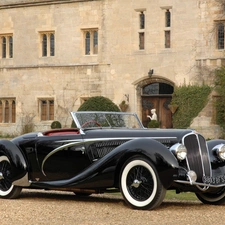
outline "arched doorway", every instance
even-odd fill
[[[162,79],[159,83],[159,80],[152,80],[152,82],[144,85],[141,89],[141,95],[142,117],[142,122],[145,127],[147,127],[150,120],[149,119],[146,115],[151,115],[151,109],[156,109],[156,113],[158,117],[158,121],[160,122],[160,127],[163,128],[172,128],[172,114],[168,106],[169,105],[171,101],[174,88],[172,85],[167,82],[163,82],[163,80]]]

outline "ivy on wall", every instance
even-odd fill
[[[206,105],[208,96],[210,94],[211,90],[210,86],[204,85],[200,86],[194,85],[184,85],[179,87],[175,87],[174,91],[170,105],[178,106],[176,111],[173,115],[173,127],[176,128],[189,128],[192,121],[199,113],[204,107]]]
[[[215,89],[219,96],[218,99],[215,104],[217,114],[216,115],[216,122],[221,128],[225,129],[225,67],[221,67],[220,69],[216,70],[215,75]]]

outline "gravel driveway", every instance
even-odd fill
[[[165,200],[160,207],[152,211],[146,211],[132,210],[126,206],[121,196],[117,195],[104,194],[100,195],[92,195],[88,197],[76,197],[73,193],[67,192],[43,191],[29,190],[23,190],[20,199],[12,200],[7,200],[1,199],[0,208],[0,225],[54,225],[117,225],[145,225],[149,224],[166,225],[188,225],[186,224],[195,225],[212,225],[210,224],[220,225],[225,224],[225,206],[211,206],[205,205],[197,201],[187,201]]]

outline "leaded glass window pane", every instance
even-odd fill
[[[148,85],[144,87],[143,86],[142,93],[142,94],[147,95],[155,95],[168,94],[172,94],[174,90],[173,86],[170,85],[165,83],[152,83]]]
[[[54,100],[50,100],[49,103],[49,118],[50,120],[54,120]]]
[[[47,120],[47,101],[43,100],[41,102],[41,120]]]
[[[140,14],[140,29],[145,29],[145,15],[142,11]]]
[[[2,58],[6,58],[6,37],[2,37]]]
[[[218,49],[224,49],[224,25],[223,24],[219,24],[218,27]]]
[[[9,58],[13,58],[13,38],[11,35],[9,38]]]
[[[9,123],[9,102],[7,101],[5,101],[5,121],[3,122],[8,123]]]
[[[98,31],[96,31],[94,32],[93,43],[93,54],[98,54]]]
[[[3,119],[3,105],[1,100],[0,102],[0,123],[2,123]]]
[[[165,48],[170,48],[170,31],[165,31]]]
[[[139,49],[142,50],[144,49],[144,33],[139,33]]]
[[[54,56],[55,54],[55,41],[54,34],[50,34],[50,56]]]
[[[42,56],[47,56],[47,35],[45,34],[43,34],[42,39]]]
[[[171,14],[169,10],[168,9],[165,13],[165,25],[166,27],[170,27],[171,25]]]
[[[15,123],[16,121],[16,105],[15,101],[12,101],[12,123]]]
[[[90,55],[90,32],[87,32],[85,38],[85,55]]]

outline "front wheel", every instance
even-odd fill
[[[14,186],[10,180],[11,172],[11,165],[9,160],[8,157],[4,156],[0,156],[0,198],[17,198],[19,195],[22,189],[21,187]]]
[[[166,190],[161,183],[157,172],[154,166],[150,161],[143,157],[139,156],[135,156],[127,160],[122,169],[120,179],[120,186],[121,192],[125,200],[131,208],[140,209],[153,209],[159,206],[162,202],[165,196]]]
[[[222,188],[216,188],[212,189],[212,192],[202,193],[196,193],[197,198],[203,203],[206,204],[219,205],[225,203],[225,189],[224,187]]]

